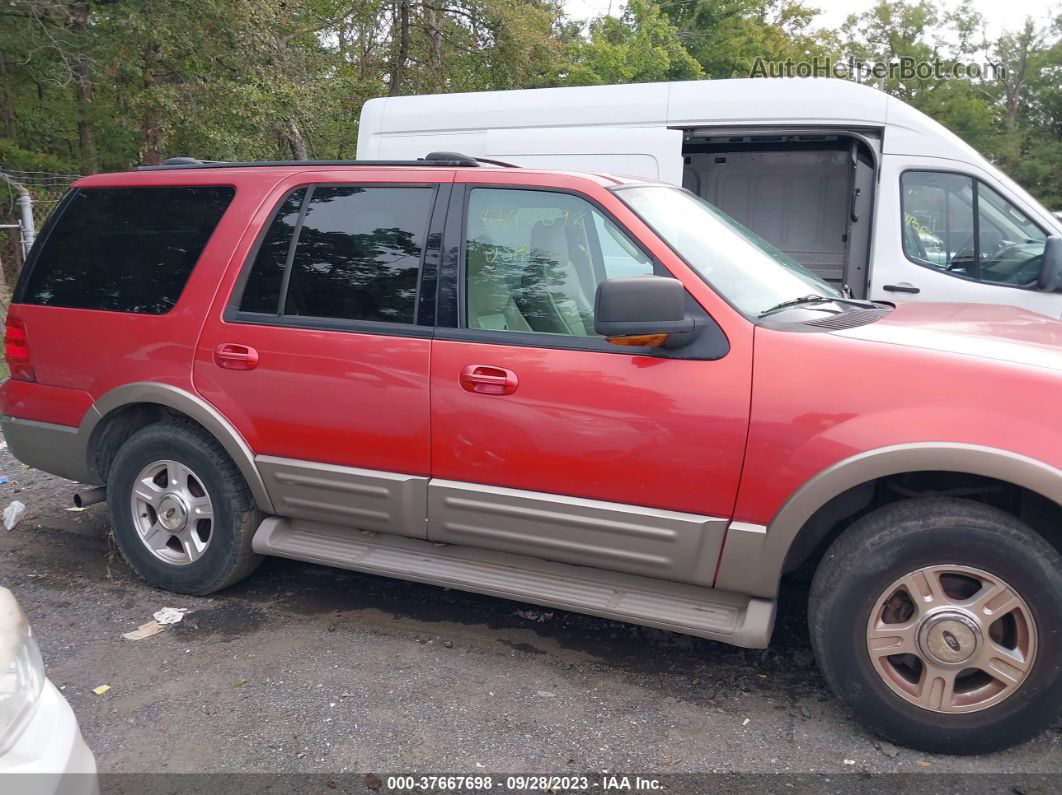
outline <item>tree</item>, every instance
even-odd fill
[[[675,26],[661,11],[659,5],[648,0],[630,0],[621,19],[605,15],[592,23],[589,42],[579,42],[575,49],[574,63],[564,82],[579,85],[694,79],[703,76],[702,68],[686,49]]]
[[[801,60],[824,49],[822,39],[811,28],[816,11],[797,0],[690,0],[690,2],[670,2],[663,6],[668,16],[679,30],[680,37],[688,50],[701,65],[706,76],[715,78],[749,77],[758,58],[767,61]]]
[[[1011,131],[1007,141],[1005,166],[1016,179],[1054,210],[1062,210],[1062,14],[1039,37],[1034,32],[1031,41],[1043,40],[1051,43],[1030,47],[1025,61],[1025,71],[1017,105],[1017,113],[1012,123],[1012,108],[1004,103],[1004,133]],[[1021,62],[1023,49],[1019,40],[1027,30],[1028,25],[1008,43],[1018,42],[1018,46],[1012,51]],[[1008,42],[997,51],[1001,54],[1007,51]]]

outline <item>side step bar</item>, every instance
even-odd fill
[[[534,603],[716,640],[749,648],[766,648],[773,628],[776,604],[772,601],[713,589],[457,545],[442,545],[407,537],[354,530],[332,525],[272,516],[262,521],[252,541],[255,552]]]

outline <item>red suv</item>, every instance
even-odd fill
[[[781,575],[815,567],[807,616],[820,667],[829,684],[873,730],[903,744],[934,751],[981,752],[1019,742],[1056,721],[1062,698],[1062,323],[1003,306],[869,303],[848,298],[686,190],[610,176],[508,169],[445,153],[411,163],[181,163],[81,179],[55,212],[22,273],[7,320],[6,354],[12,376],[2,386],[3,431],[13,453],[25,463],[98,488],[78,492],[80,502],[108,499],[117,546],[148,582],[182,593],[208,594],[248,576],[267,554],[544,604],[757,648],[769,643]],[[1062,249],[1055,239],[1044,254],[1043,279],[1062,274]]]

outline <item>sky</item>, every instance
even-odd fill
[[[985,17],[990,37],[995,37],[1005,29],[1012,29],[1020,25],[1027,16],[1046,20],[1052,16],[1052,10],[1058,11],[1062,6],[1060,0],[941,0],[938,6],[941,11],[964,6],[976,9]],[[850,13],[860,13],[870,8],[875,4],[874,0],[803,0],[807,6],[820,8],[822,13],[817,19],[819,26],[834,28],[839,26]],[[569,15],[575,19],[584,19],[611,11],[616,16],[622,9],[625,0],[562,0]]]

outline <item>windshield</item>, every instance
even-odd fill
[[[812,295],[841,299],[840,294],[832,287],[763,239],[688,191],[665,186],[624,187],[615,191],[674,251],[703,276],[708,283],[740,311],[755,318],[782,303]],[[822,306],[837,311],[833,302],[823,302]]]

